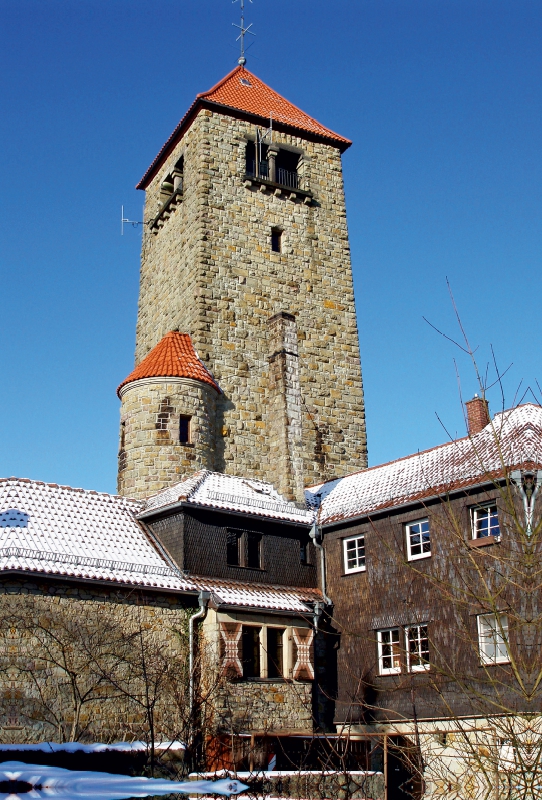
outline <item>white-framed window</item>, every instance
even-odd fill
[[[480,657],[483,664],[487,664],[506,663],[510,661],[508,650],[508,620],[506,615],[484,614],[477,617]]]
[[[365,544],[363,534],[357,536],[348,538],[343,540],[344,556],[344,568],[346,573],[365,571],[366,567],[365,556]]]
[[[429,557],[431,554],[431,547],[429,521],[427,518],[406,524],[406,534],[408,559],[412,560]]]
[[[484,538],[490,536],[500,537],[500,529],[497,505],[494,503],[489,503],[484,505],[476,506],[471,509],[472,519],[472,530],[474,539]]]
[[[381,675],[390,674],[396,674],[401,672],[400,641],[400,630],[398,627],[377,631],[378,658],[379,666],[379,672]]]
[[[428,670],[430,668],[429,649],[428,628],[427,624],[422,624],[418,625],[412,625],[405,628],[407,669],[412,672]]]

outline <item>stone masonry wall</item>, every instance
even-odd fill
[[[315,196],[309,205],[286,194],[244,185],[246,140],[255,135],[254,124],[202,109],[147,191],[145,220],[153,219],[160,206],[160,183],[180,157],[184,156],[184,197],[156,235],[146,226],[143,242],[136,352],[137,364],[168,331],[176,328],[191,335],[200,357],[207,363],[225,393],[217,402],[216,470],[270,480],[270,383],[268,319],[283,310],[296,316],[299,346],[299,376],[302,400],[302,457],[305,484],[310,484],[366,466],[366,440],[363,398],[340,152],[334,147],[274,131],[275,142],[303,153],[304,184]],[[282,229],[282,253],[271,252],[271,228]]]
[[[137,591],[117,594],[92,585],[77,587],[46,584],[35,578],[3,581],[0,587],[0,741],[10,743],[77,740],[102,742],[145,739],[148,734],[147,720],[140,706],[128,698],[127,691],[140,692],[142,687],[138,642],[143,641],[151,683],[158,675],[163,694],[155,708],[156,736],[164,740],[174,739],[182,730],[187,708],[182,666],[186,661],[187,615],[193,612],[181,598],[173,596],[143,596]],[[170,701],[172,688],[162,671],[166,661],[176,673],[178,707]],[[117,685],[113,687],[106,677],[116,675]],[[102,675],[97,665],[106,671]]]
[[[272,482],[279,492],[291,500],[304,502],[304,483],[302,453],[302,408],[299,378],[299,362],[297,332],[295,317],[282,311],[269,319],[269,338],[270,342],[269,365],[269,397],[268,404],[269,426],[269,441],[272,475]]]
[[[312,685],[308,683],[265,681],[267,682],[230,683],[225,691],[216,700],[216,722],[218,731],[225,733],[239,733],[253,730],[265,732],[286,730],[311,731],[313,726],[312,709]]]
[[[118,492],[126,496],[142,498],[180,481],[186,476],[202,468],[215,469],[215,449],[216,391],[202,382],[186,379],[166,379],[159,382],[141,380],[127,385],[122,392],[121,427],[119,454]],[[179,421],[181,415],[190,416],[190,443],[179,443]]]
[[[148,717],[134,697],[156,692],[154,714],[156,740],[184,739],[189,718],[188,693],[188,616],[195,612],[195,600],[178,595],[103,588],[90,582],[73,586],[31,577],[4,580],[0,587],[0,741],[15,743],[76,740],[91,741],[147,740],[149,733]],[[196,663],[206,698],[203,734],[252,730],[311,729],[311,684],[295,681],[230,682],[219,675],[216,614],[210,608],[202,626],[198,624]],[[78,707],[76,698],[86,698]]]

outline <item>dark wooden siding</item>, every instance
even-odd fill
[[[317,588],[317,561],[315,548],[310,540],[308,527],[291,525],[272,521],[266,521],[248,516],[232,515],[205,509],[184,509],[179,513],[147,522],[149,526],[180,567],[193,574],[238,581],[265,583],[294,587]],[[227,531],[231,528],[261,533],[262,569],[256,569],[228,565],[226,557],[227,547]],[[307,543],[308,563],[302,565],[300,555],[300,541]]]
[[[500,692],[499,701],[511,708],[525,706],[525,698],[505,688],[514,683],[509,665],[481,668],[477,646],[477,615],[487,610],[480,601],[482,578],[497,587],[496,565],[509,565],[515,545],[513,534],[495,488],[424,504],[419,504],[374,516],[371,520],[333,526],[325,532],[328,592],[334,603],[334,616],[338,631],[338,691],[335,720],[369,722],[375,718],[447,717],[446,705],[450,705],[456,715],[486,714],[493,708],[492,702]],[[376,630],[426,623],[429,627],[431,668],[428,672],[408,673],[404,664],[400,675],[378,675]],[[469,548],[462,542],[471,539],[470,509],[473,505],[497,499],[503,540],[487,547]],[[428,517],[430,521],[432,553],[430,558],[407,562],[405,523]],[[360,533],[365,535],[366,572],[344,574],[342,539]],[[511,596],[512,589],[510,585],[498,602],[505,611],[508,602],[519,609],[521,598]],[[517,637],[512,624],[510,634],[511,648],[515,647]],[[498,692],[491,672],[505,684]],[[469,691],[461,691],[458,686],[459,679],[468,683]],[[471,592],[467,603],[460,602],[458,596]]]

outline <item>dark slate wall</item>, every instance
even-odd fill
[[[309,537],[309,528],[272,521],[266,521],[248,516],[226,514],[212,510],[186,508],[180,513],[146,522],[180,567],[194,574],[237,581],[265,583],[296,587],[317,588],[317,553]],[[262,569],[252,569],[228,565],[226,557],[227,533],[228,528],[257,532],[262,535]],[[302,564],[300,558],[300,540],[308,543],[308,564]]]
[[[153,519],[152,522],[147,523],[153,533],[164,547],[180,569],[185,569],[184,544],[184,515],[182,512],[159,518]]]

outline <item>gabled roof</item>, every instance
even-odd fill
[[[300,523],[311,524],[312,514],[306,508],[298,508],[295,504],[284,499],[276,490],[272,484],[256,480],[218,473],[205,470],[201,470],[185,480],[148,498],[145,504],[144,517],[149,512],[177,504],[181,502],[227,511],[243,512],[248,514]]]
[[[440,446],[310,488],[306,492],[307,503],[314,509],[319,509],[318,516],[320,524],[327,524],[355,517],[360,517],[407,503],[421,500],[490,481],[492,477],[503,476],[504,471],[525,465],[542,465],[542,408],[533,404],[525,404],[497,415],[480,433],[449,442]]]
[[[311,603],[323,599],[319,590],[221,580],[182,573],[154,544],[152,537],[135,516],[144,509],[144,502],[112,495],[24,479],[0,479],[0,573],[11,571],[48,575],[60,579],[83,579],[160,590],[197,594],[202,590],[210,591],[215,604],[255,609],[267,609],[306,614],[311,612]]]
[[[122,388],[128,384],[143,378],[158,377],[180,377],[194,379],[211,385],[216,391],[220,392],[220,388],[195,351],[189,334],[172,331],[167,334],[163,338],[119,386],[116,392],[120,398]]]
[[[0,570],[15,569],[61,576],[105,580],[125,584],[181,590],[196,590],[194,584],[172,568],[153,545],[135,515],[143,507],[141,502],[112,495],[23,479],[10,478],[0,480]]]
[[[287,131],[300,132],[306,138],[315,138],[336,146],[343,151],[351,145],[351,141],[327,128],[321,124],[287,100],[242,66],[238,66],[209,90],[199,94],[164,145],[136,188],[145,189],[169,154],[190,125],[200,108],[205,107],[226,113],[234,111],[255,120],[259,124],[269,125],[270,116],[273,120],[273,126]]]

